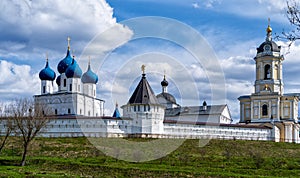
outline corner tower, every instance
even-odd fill
[[[127,104],[122,106],[123,112],[123,117],[128,117],[133,119],[132,124],[132,133],[143,134],[162,134],[164,128],[163,124],[165,109],[165,107],[159,103],[153,91],[146,78],[145,70],[145,66],[143,64],[142,69],[143,73],[140,81],[132,95],[129,100]]]

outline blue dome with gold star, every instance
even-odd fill
[[[90,64],[89,62],[88,69],[83,75],[81,79],[82,82],[85,83],[91,83],[96,84],[98,81],[98,77],[91,69]]]
[[[77,63],[73,57],[73,59],[71,65],[69,65],[65,72],[67,78],[81,78],[82,74],[82,70],[81,69]]]
[[[40,71],[39,76],[40,79],[43,80],[54,81],[56,77],[56,74],[55,73],[49,66],[48,60],[47,59],[46,65],[44,69]]]

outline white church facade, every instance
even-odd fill
[[[161,83],[162,92],[156,95],[147,80],[145,70],[145,66],[142,66],[142,76],[137,86],[126,104],[120,106],[123,111],[122,116],[117,105],[112,116],[104,116],[104,100],[97,98],[97,87],[98,77],[92,70],[90,61],[84,74],[80,67],[70,52],[70,41],[68,38],[68,47],[66,57],[59,62],[57,69],[59,76],[51,69],[47,60],[45,68],[40,71],[39,76],[41,80],[41,90],[40,94],[34,96],[35,102],[45,104],[54,111],[46,128],[42,131],[41,136],[50,137],[79,137],[83,136],[92,137],[136,137],[159,138],[188,138],[262,140],[293,142],[299,143],[298,104],[298,95],[294,94],[283,94],[282,67],[283,56],[280,55],[280,47],[273,42],[271,36],[271,28],[268,26],[267,39],[257,50],[256,63],[256,70],[255,93],[245,96],[239,97],[241,109],[241,115],[239,124],[232,124],[232,120],[229,109],[227,105],[208,105],[204,100],[202,106],[180,106],[176,101],[175,97],[167,91],[168,83],[165,75]],[[58,91],[53,90],[55,83],[57,85]]]

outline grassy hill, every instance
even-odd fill
[[[186,140],[179,148],[163,158],[151,161],[138,163],[122,161],[105,155],[91,144],[87,138],[37,138],[31,147],[26,167],[13,166],[19,164],[21,151],[17,138],[12,138],[9,143],[0,155],[0,177],[27,177],[89,177],[300,177],[300,145],[289,143],[279,143],[259,141],[217,140],[211,140],[205,147],[199,147],[199,140]],[[150,140],[138,139],[130,139],[130,141],[143,142]]]

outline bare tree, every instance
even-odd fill
[[[21,136],[22,140],[23,151],[21,163],[20,165],[23,166],[25,165],[28,148],[31,143],[41,130],[46,128],[46,126],[49,120],[49,116],[53,113],[51,113],[51,109],[46,107],[45,105],[38,103],[34,103],[33,99],[24,98],[22,99],[15,100],[11,106],[11,110],[13,114],[13,119],[16,125],[16,134]]]
[[[283,32],[283,37],[291,42],[290,45],[295,41],[300,39],[300,15],[299,2],[298,2],[294,0],[288,0],[286,1],[287,5],[287,9],[286,14],[288,19],[292,26],[295,26],[295,30],[293,30],[290,32]]]
[[[12,117],[10,117],[9,110],[8,106],[7,105],[2,103],[0,106],[0,118],[1,128],[0,132],[2,137],[1,136],[0,143],[0,154],[2,150],[7,142],[9,136],[10,136],[14,129],[14,126]]]

